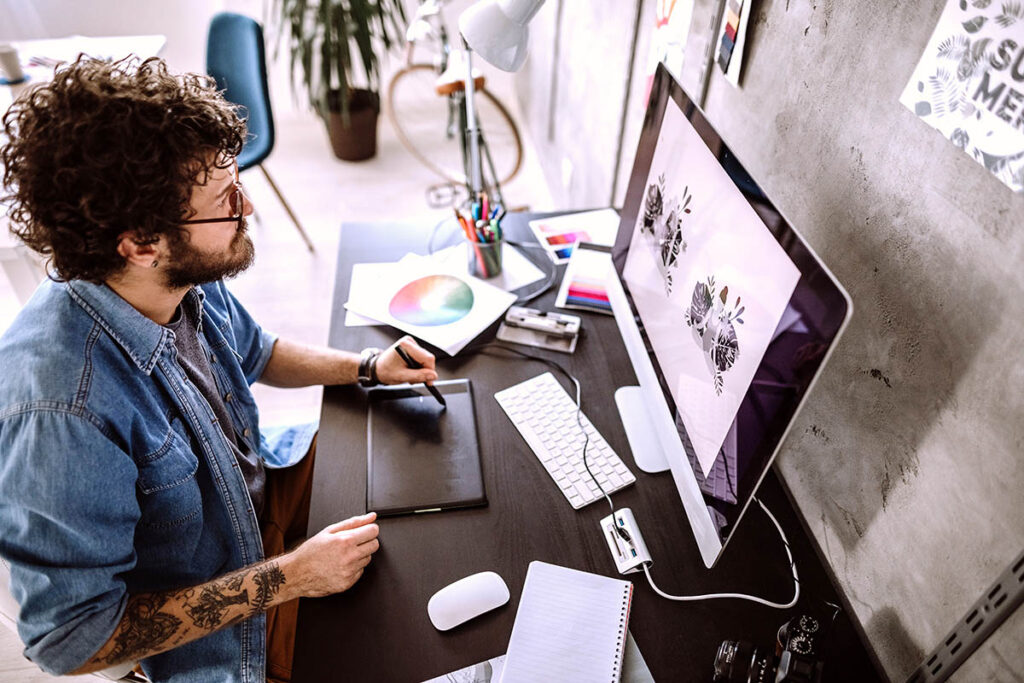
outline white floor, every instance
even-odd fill
[[[424,189],[438,181],[399,144],[385,116],[380,119],[377,157],[360,163],[344,163],[332,157],[323,124],[311,114],[287,112],[276,119],[278,139],[266,166],[315,243],[317,252],[310,255],[283,209],[257,169],[241,176],[262,220],[251,229],[258,253],[255,266],[232,283],[230,287],[263,326],[287,337],[311,343],[326,343],[338,239],[343,221],[390,221],[417,222],[427,232],[451,211],[428,209]],[[255,391],[265,424],[316,420],[322,389],[283,390],[256,385]],[[503,189],[509,205],[527,206],[532,210],[552,210],[554,206],[526,136],[527,159],[523,170]],[[14,634],[0,626],[0,682],[32,683],[59,680],[43,673],[21,656],[22,645]],[[8,281],[0,273],[0,330],[7,328],[19,308]],[[509,83],[498,83],[491,88],[512,106]]]

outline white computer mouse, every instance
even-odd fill
[[[437,630],[446,631],[486,612],[505,604],[509,601],[510,595],[507,585],[497,573],[490,571],[470,575],[441,589],[430,598],[427,609],[431,622]]]

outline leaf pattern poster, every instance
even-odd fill
[[[1024,3],[1020,0],[949,0],[923,55],[900,98],[901,103],[979,163],[1015,192],[1024,191]]]
[[[799,279],[799,272],[675,103],[669,99],[656,146],[623,273],[659,365],[705,477],[709,473]]]

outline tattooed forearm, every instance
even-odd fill
[[[240,590],[244,580],[244,574],[232,578],[223,584],[216,582],[201,588],[198,599],[185,601],[184,609],[196,627],[212,631],[224,625],[225,614],[231,605],[249,604],[248,590]]]
[[[253,614],[263,611],[285,582],[285,576],[277,564],[272,562],[257,569],[253,579],[257,587],[255,600],[252,606]]]
[[[114,636],[114,646],[104,659],[107,664],[136,659],[142,654],[158,648],[176,633],[182,622],[174,616],[160,611],[168,599],[165,595],[156,594],[138,596],[130,599],[124,616]]]
[[[286,573],[277,559],[246,568],[204,584],[179,590],[131,596],[121,621],[107,642],[88,663],[73,673],[86,673],[127,661],[138,661],[196,639],[259,613],[289,598],[280,594],[286,581]]]

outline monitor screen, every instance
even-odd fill
[[[651,413],[670,416],[673,437],[683,448],[665,452],[674,476],[692,476],[702,499],[703,511],[722,548],[741,517],[852,309],[846,293],[733,155],[713,126],[661,65],[654,82],[612,256],[626,302],[657,384],[645,396],[662,399],[668,410]],[[686,462],[670,462],[675,452]]]

